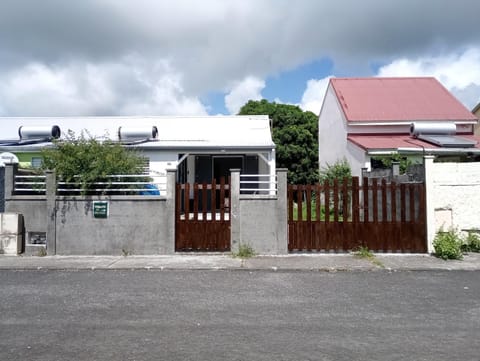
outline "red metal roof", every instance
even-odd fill
[[[347,120],[352,122],[363,121],[412,121],[423,120],[427,121],[460,120],[474,121],[478,119],[463,105],[438,81],[432,77],[417,77],[413,78],[331,78],[330,82],[337,96]]]
[[[424,149],[442,148],[433,144],[413,138],[408,135],[348,135],[347,140],[365,150],[394,150],[400,148],[417,148],[420,150]],[[480,136],[468,135],[461,134],[460,137],[477,141],[475,148],[480,148]]]

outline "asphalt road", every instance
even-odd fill
[[[306,360],[480,360],[480,273],[471,271],[401,272],[348,272],[180,271],[117,270],[113,271],[0,271],[0,360]]]

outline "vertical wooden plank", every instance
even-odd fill
[[[329,181],[327,180],[325,180],[324,184],[324,188],[325,208],[325,222],[328,224],[330,221],[330,194],[331,190],[330,188]]]
[[[406,222],[406,193],[405,184],[401,184],[400,186],[400,190],[401,214],[401,221],[402,223]]]
[[[389,250],[396,252],[396,251],[400,249],[400,235],[397,231],[398,226],[397,213],[397,185],[395,181],[392,181],[390,187],[391,211],[391,228],[392,230],[389,245]]]
[[[359,178],[357,177],[353,177],[352,180],[352,222],[354,223],[358,223],[360,219],[359,208],[360,207],[359,202]]]
[[[391,220],[394,224],[395,223],[397,222],[397,201],[396,203],[397,197],[397,187],[396,182],[392,181],[391,184],[390,188],[391,198]]]
[[[225,178],[221,176],[220,181],[219,195],[220,199],[220,221],[225,221]]]
[[[297,188],[297,221],[302,221],[302,214],[303,208],[302,210],[303,202],[303,197],[302,190],[303,190],[301,185],[298,185]]]
[[[312,190],[311,185],[307,185],[305,186],[306,198],[306,221],[311,222],[312,219],[311,214],[312,211],[311,206],[311,199],[312,201],[311,194]]]
[[[293,226],[293,189],[294,185],[288,184],[287,187],[288,217],[288,250],[291,251],[293,250],[293,243],[294,239]]]
[[[337,222],[338,222],[339,218],[339,191],[338,180],[336,179],[334,179],[333,191],[334,201],[334,221]]]
[[[382,222],[385,223],[388,221],[388,217],[387,200],[387,192],[388,188],[387,183],[385,178],[383,178],[381,183],[382,205]]]
[[[416,234],[420,234],[417,248],[419,252],[427,252],[427,248],[426,225],[426,206],[425,184],[423,183],[418,185],[419,198],[418,211],[417,228]]]
[[[217,188],[216,179],[213,177],[211,187],[211,200],[210,198],[211,204],[211,215],[212,231],[209,233],[213,233],[214,237],[209,237],[208,241],[209,243],[209,248],[213,248],[213,249],[218,251],[223,248],[223,244],[221,235],[218,231],[222,228],[218,227],[221,225],[217,219],[217,211],[216,196]]]
[[[199,188],[198,183],[194,183],[193,195],[194,197],[193,208],[193,219],[194,221],[198,221],[198,216],[199,208],[198,210],[199,204],[198,198]]]
[[[180,219],[181,219],[180,213],[181,209],[181,185],[177,183],[175,189],[176,204],[175,211],[175,228],[176,226],[175,233],[175,250],[177,251],[181,248],[180,244],[181,238],[180,231],[181,233],[181,223]]]
[[[349,181],[348,177],[343,179],[342,188],[342,210],[343,222],[348,222],[349,218],[349,198],[348,185]]]
[[[378,222],[378,187],[377,180],[378,179],[374,178],[372,180],[372,193],[373,213],[373,221],[376,225]]]
[[[360,193],[359,184],[359,177],[353,177],[352,180],[352,231],[351,238],[349,244],[349,249],[356,247],[356,242],[360,235],[358,234],[360,226],[359,224],[360,220],[360,214],[359,210],[360,206],[359,201],[359,191]]]
[[[362,186],[363,194],[363,204],[364,202],[363,209],[364,217],[363,222],[365,223],[369,222],[369,183],[368,178],[364,177],[363,180]]]
[[[316,184],[315,187],[315,209],[316,217],[315,219],[318,223],[321,219],[321,197],[320,199],[321,188],[319,184]]]

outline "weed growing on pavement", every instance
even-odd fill
[[[254,250],[250,245],[246,244],[240,244],[237,252],[231,254],[235,258],[250,258],[256,255],[255,251]]]
[[[436,235],[433,242],[434,251],[434,255],[445,260],[451,259],[458,260],[463,259],[462,244],[462,240],[457,230],[453,229],[447,231],[439,230]]]
[[[363,258],[368,260],[373,264],[379,267],[383,268],[385,267],[381,261],[376,258],[372,251],[367,248],[369,247],[363,246],[359,246],[355,252],[353,253],[355,257]]]
[[[43,247],[42,247],[38,250],[38,254],[36,254],[40,257],[43,257],[47,255],[47,252],[45,248]]]
[[[122,248],[122,254],[125,258],[126,257],[132,254],[130,251],[124,248]]]

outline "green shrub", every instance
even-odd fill
[[[449,231],[444,231],[441,229],[436,235],[433,242],[434,251],[434,255],[445,260],[450,259],[463,259],[462,246],[462,242],[460,237],[457,231],[451,228]]]
[[[468,232],[468,234],[465,239],[461,247],[462,251],[465,252],[480,252],[480,235],[476,233],[472,232]]]

